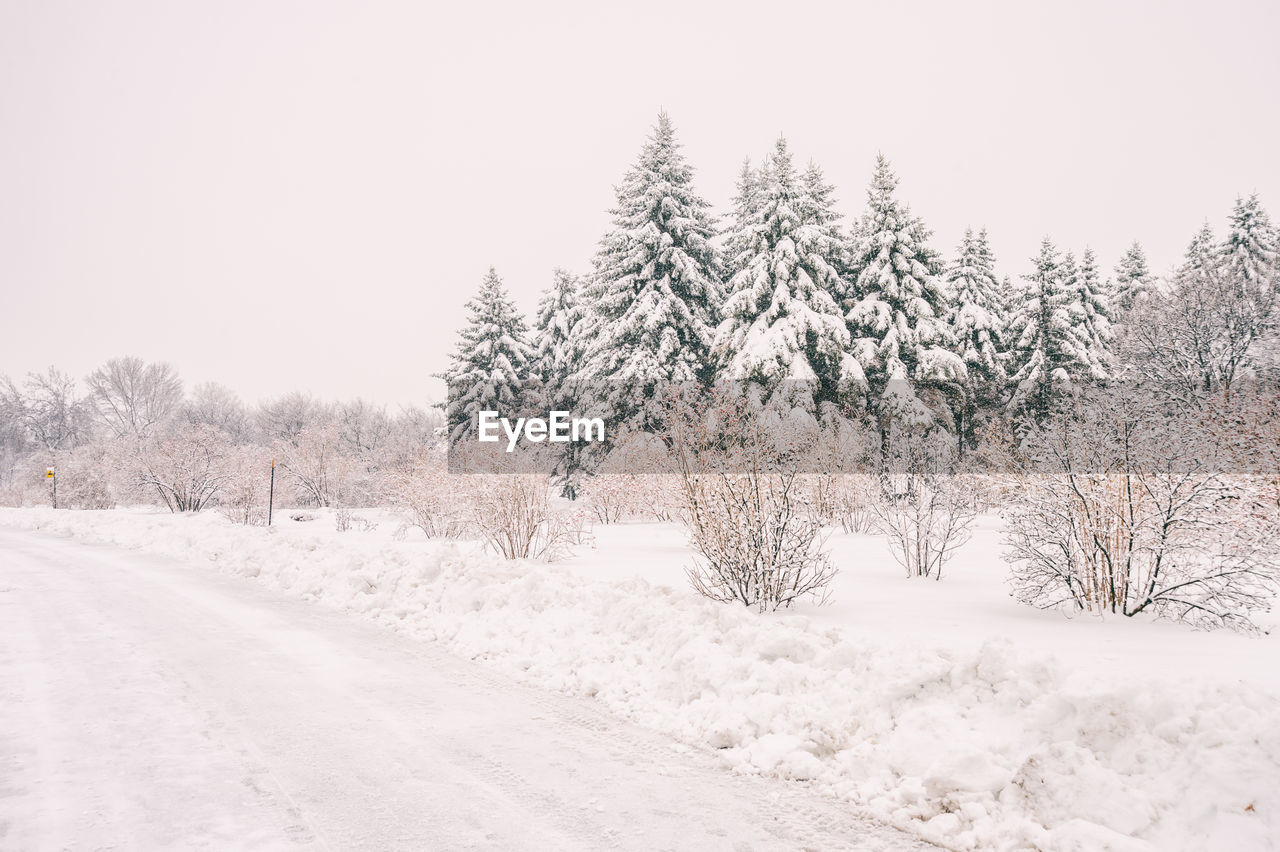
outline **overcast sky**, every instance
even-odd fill
[[[893,161],[904,196],[935,231],[935,246],[950,254],[967,224],[988,226],[1002,273],[1021,275],[1045,233],[1067,248],[1094,247],[1109,270],[1130,241],[1141,239],[1157,272],[1169,268],[1206,216],[1219,230],[1237,194],[1259,191],[1272,216],[1280,216],[1280,3],[828,3],[585,3],[579,4],[376,2],[76,2],[0,0],[0,373],[19,375],[54,363],[81,376],[109,356],[127,354],[174,363],[188,384],[218,379],[252,401],[294,389],[401,405],[443,395],[431,373],[443,369],[470,294],[492,263],[528,312],[557,264],[584,272],[608,218],[613,186],[632,162],[661,107],[671,114],[703,195],[723,212],[743,156],[759,157],[784,132],[797,156],[823,165],[847,216],[860,211],[877,150]]]

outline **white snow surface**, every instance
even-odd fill
[[[680,571],[691,558],[678,528],[664,523],[597,527],[595,544],[564,564],[507,563],[470,544],[393,539],[394,521],[384,518],[377,531],[336,533],[328,517],[301,524],[284,517],[271,529],[236,527],[217,515],[185,516],[138,512],[80,512],[0,509],[0,524],[134,548],[253,578],[275,589],[363,615],[544,688],[595,699],[617,714],[697,749],[714,749],[724,765],[740,773],[791,778],[950,849],[1245,850],[1276,848],[1280,830],[1280,695],[1275,638],[1203,633],[1149,621],[1074,619],[1018,607],[1003,588],[996,522],[987,518],[939,582],[902,578],[877,536],[832,536],[831,546],[841,571],[834,605],[771,615],[701,600],[686,587]]]

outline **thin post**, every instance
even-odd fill
[[[268,521],[268,526],[271,526],[273,513],[274,484],[275,460],[272,458],[270,477],[269,502]]]

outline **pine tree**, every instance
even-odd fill
[[[902,419],[910,423],[932,423],[937,413],[917,396],[920,389],[964,382],[966,372],[963,360],[952,351],[955,341],[945,318],[949,307],[939,274],[942,266],[936,253],[926,244],[931,232],[895,196],[897,180],[884,156],[880,156],[868,192],[869,208],[857,233],[858,251],[853,266],[857,276],[846,299],[847,315],[855,354],[868,379],[871,407],[883,419]]]
[[[751,179],[754,203],[733,241],[742,247],[737,263],[738,271],[730,280],[721,323],[717,331],[714,354],[725,378],[755,384],[763,398],[771,398],[785,387],[789,403],[814,411],[817,403],[849,401],[865,387],[862,371],[848,352],[849,335],[834,294],[844,291],[839,269],[842,246],[829,222],[819,222],[820,211],[828,209],[829,195],[810,196],[809,188],[821,182],[820,172],[810,170],[808,179],[796,173],[785,139],[779,138],[774,150]]]
[[[527,327],[524,319],[509,296],[495,269],[490,267],[475,298],[466,303],[470,314],[467,326],[460,331],[458,344],[448,370],[438,375],[450,385],[446,417],[452,440],[456,441],[475,429],[477,413],[484,410],[498,411],[505,417],[522,409],[530,372],[531,348],[527,341]]]
[[[757,170],[753,169],[749,158],[745,157],[736,182],[736,192],[731,201],[731,209],[722,252],[722,271],[726,282],[739,272],[749,259],[752,246],[751,223],[759,208],[758,190],[759,176]]]
[[[531,372],[540,382],[547,407],[564,408],[563,394],[567,379],[578,370],[583,355],[580,323],[585,312],[579,302],[580,281],[578,277],[558,267],[554,272],[553,284],[545,290],[539,301],[536,317]]]
[[[584,312],[579,300],[580,281],[577,276],[559,268],[554,271],[553,283],[541,296],[536,314],[533,371],[539,382],[539,410],[580,412],[581,387],[575,377],[583,357],[581,324]],[[572,499],[578,497],[583,461],[583,445],[575,442],[559,444],[552,471],[553,481],[560,485],[562,496]]]
[[[1116,279],[1114,308],[1119,314],[1127,313],[1138,303],[1148,297],[1154,288],[1154,278],[1150,272],[1144,251],[1139,242],[1135,241],[1126,252],[1115,269]]]
[[[1100,280],[1096,255],[1087,247],[1083,254],[1081,264],[1074,277],[1067,277],[1069,287],[1074,284],[1073,295],[1078,337],[1083,345],[1082,360],[1078,366],[1084,375],[1096,381],[1104,380],[1109,376],[1111,360],[1111,346],[1114,336],[1111,321],[1109,282],[1105,283]]]
[[[1219,259],[1219,246],[1207,220],[1189,244],[1184,255],[1184,260],[1176,272],[1176,277],[1180,280],[1191,280],[1209,273],[1215,269]]]
[[[1013,391],[1008,406],[1011,412],[1041,419],[1051,411],[1059,392],[1072,384],[1072,376],[1087,359],[1078,331],[1079,319],[1074,307],[1074,295],[1064,281],[1063,261],[1053,243],[1046,236],[1038,256],[1033,258],[1034,272],[1024,278],[1028,283],[1022,302],[1012,314],[1007,332],[1010,346]]]
[[[947,271],[946,278],[951,290],[951,306],[946,319],[956,342],[956,351],[964,361],[967,371],[966,392],[958,431],[962,440],[967,440],[974,426],[979,410],[993,405],[999,397],[1006,379],[1003,335],[1006,322],[1006,297],[994,274],[994,261],[985,228],[975,234],[970,227],[965,231],[956,260]]]
[[[1256,193],[1245,199],[1237,199],[1230,218],[1228,232],[1221,250],[1221,261],[1228,276],[1251,290],[1277,285],[1277,274],[1280,270],[1280,250],[1277,233]]]
[[[998,381],[1003,374],[1001,337],[1003,333],[1005,304],[1001,293],[1002,287],[995,278],[993,257],[985,228],[975,234],[968,228],[958,250],[958,258],[946,273],[946,279],[952,289],[951,306],[947,319],[957,342],[957,348],[971,373],[975,371],[983,381]]]
[[[671,121],[664,111],[635,163],[618,187],[613,229],[603,238],[595,260],[596,271],[584,293],[590,311],[584,327],[587,349],[585,375],[598,382],[616,420],[646,419],[661,385],[705,381],[709,376],[709,352],[716,314],[718,258],[711,242],[714,230],[708,203],[693,191],[693,170],[682,157]]]

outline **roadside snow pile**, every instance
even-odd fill
[[[1054,663],[1021,658],[1009,641],[990,641],[976,653],[851,643],[836,628],[822,628],[803,618],[776,619],[638,580],[594,582],[557,566],[497,561],[468,545],[412,543],[233,526],[219,517],[0,509],[0,523],[199,561],[326,604],[366,615],[553,689],[594,696],[618,713],[689,743],[716,748],[734,769],[813,781],[899,826],[955,849],[1136,850],[1169,849],[1266,849],[1280,836],[1280,699],[1250,686],[1160,681],[1136,672],[1126,689],[1075,686]]]

